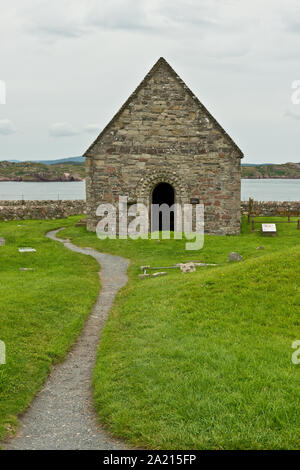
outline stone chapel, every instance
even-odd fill
[[[119,196],[127,196],[129,205],[141,202],[150,208],[151,203],[171,205],[175,202],[181,204],[204,203],[205,225],[205,232],[212,234],[239,234],[241,217],[240,198],[241,164],[242,152],[232,139],[176,73],[164,58],[160,58],[86,152],[86,182],[87,228],[91,231],[95,230],[99,217],[95,214],[99,204],[106,203],[118,204]],[[149,231],[151,228],[151,215],[149,211]]]

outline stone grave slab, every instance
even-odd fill
[[[31,252],[36,252],[36,249],[29,247],[21,247],[23,248],[19,248],[18,250],[20,253]]]

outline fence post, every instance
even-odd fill
[[[250,223],[251,213],[252,215],[254,202],[253,198],[249,197],[248,215],[248,223]]]
[[[256,231],[255,230],[255,226],[254,217],[252,217],[252,232]]]

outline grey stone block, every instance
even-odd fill
[[[150,276],[150,274],[140,274],[139,277],[140,281],[142,279],[149,278]]]
[[[242,255],[241,255],[236,252],[231,252],[228,257],[228,261],[230,262],[235,261],[241,261],[243,259]]]

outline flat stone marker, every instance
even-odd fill
[[[143,279],[151,277],[150,276],[150,274],[139,274],[139,276],[138,276],[140,280]]]
[[[263,222],[262,227],[262,234],[265,236],[276,236],[277,234],[276,224],[272,223],[268,224],[264,224]]]
[[[36,252],[36,249],[29,247],[23,247],[25,248],[20,248],[17,250],[21,253],[28,252]]]
[[[187,273],[194,272],[196,271],[195,264],[192,262],[188,262],[190,263],[181,263],[180,265],[180,269],[182,273]]]
[[[0,238],[0,246],[4,246],[5,244],[5,239],[1,237]]]
[[[239,261],[237,262],[242,261],[243,257],[243,256],[236,252],[231,252],[228,256],[228,261],[230,262],[237,261]]]

